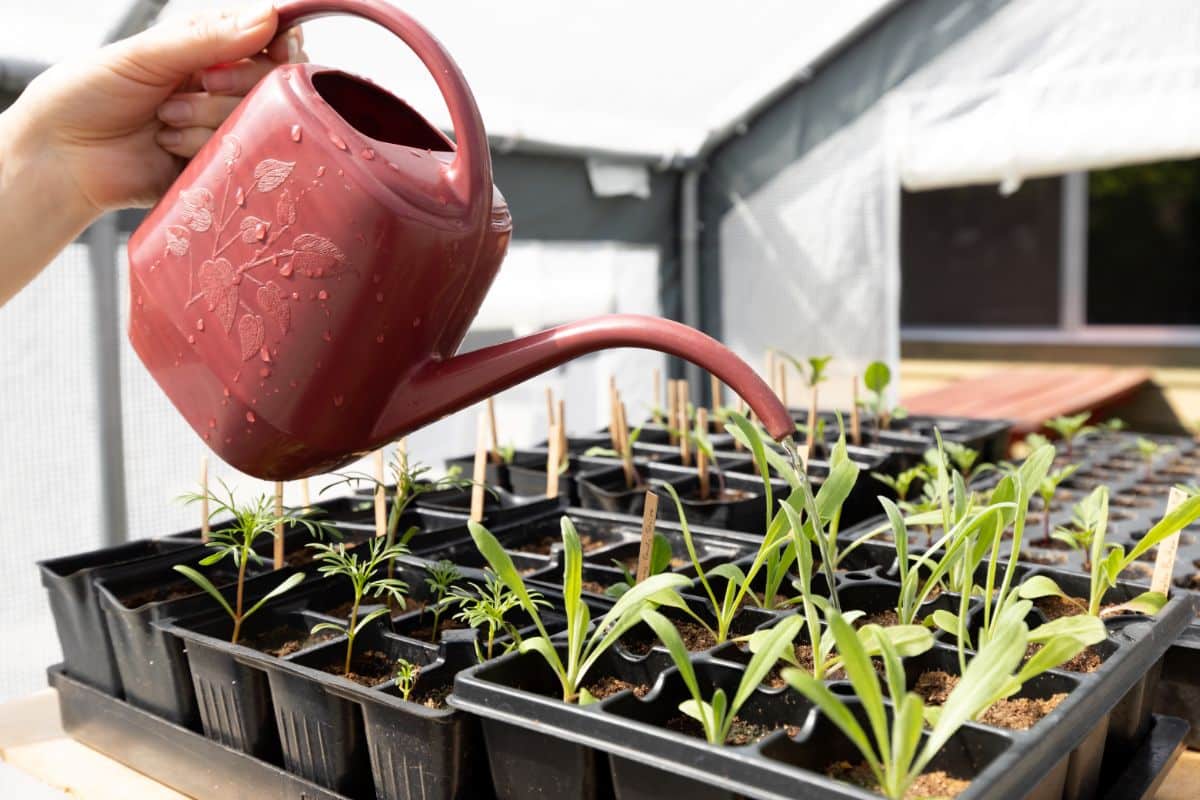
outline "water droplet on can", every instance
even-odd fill
[[[271,368],[263,366],[265,367],[260,368],[260,376],[264,378],[271,376]]]
[[[361,157],[365,159],[370,161],[375,159],[376,154],[374,150],[370,148],[366,148],[361,151]]]
[[[282,265],[279,269],[279,274],[285,277],[289,277],[293,274],[294,268],[292,262],[288,261]]]
[[[321,289],[317,295],[318,299],[323,301],[328,300],[329,296],[327,290]]]
[[[331,331],[325,330],[322,335],[323,339],[327,342],[332,342],[332,336]]]
[[[216,429],[217,422],[215,418],[210,418],[208,421],[208,427],[212,429]]]
[[[419,317],[415,317],[411,326],[415,328],[420,326],[421,324],[421,318]]]
[[[237,206],[241,207],[245,205],[245,196],[244,191],[240,186],[235,193],[235,202]]]
[[[335,395],[333,398],[333,402],[336,407],[342,407],[344,400],[344,395]]]
[[[326,167],[322,165],[317,167],[316,173],[318,177],[323,176],[326,171]]]
[[[377,292],[376,295],[376,301],[380,303],[382,303],[384,299],[384,296],[382,292]]]
[[[246,411],[245,417],[248,422],[253,423],[256,421],[256,415],[251,411]]]
[[[402,171],[399,165],[393,162],[392,161],[387,162],[387,166],[394,171],[398,172]]]
[[[223,387],[223,395],[227,398],[231,396],[231,393],[228,387]]]
[[[186,338],[189,344],[194,344],[196,340],[194,334],[188,334]]]
[[[290,133],[291,137],[294,142],[300,142],[302,137],[302,130],[299,124],[295,124],[291,126]]]
[[[384,342],[384,338],[385,338],[383,334],[379,334],[376,338],[377,343],[383,344],[382,343]]]
[[[299,298],[299,293],[295,291],[294,290],[291,294],[291,298],[294,300],[298,300]]]
[[[328,135],[331,141],[339,150],[347,151],[348,147],[344,140],[337,134],[332,132]]]
[[[202,318],[198,318],[195,323],[195,327],[197,331],[204,331],[204,322]]]
[[[271,361],[271,356],[269,350],[265,346],[260,349],[260,357],[263,362],[270,363]]]
[[[260,223],[255,226],[255,238],[259,241],[265,241],[267,233],[267,228],[265,224]]]

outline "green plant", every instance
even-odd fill
[[[900,419],[907,415],[905,410],[899,407],[891,408],[887,401],[887,389],[891,382],[891,371],[887,364],[881,361],[874,361],[867,365],[863,375],[864,386],[872,396],[861,403],[875,415],[877,432],[888,428],[892,419]]]
[[[662,533],[655,532],[652,539],[649,568],[647,575],[656,575],[666,572],[671,566],[672,553],[669,541]],[[636,585],[636,577],[622,561],[613,558],[613,566],[622,571],[622,580],[607,587],[605,591],[605,595],[612,598],[618,598],[631,588]]]
[[[1085,424],[1091,416],[1092,412],[1088,410],[1075,415],[1056,417],[1045,422],[1045,427],[1057,433],[1066,446],[1066,455],[1068,459],[1073,458],[1073,447],[1076,439],[1096,430],[1094,426],[1089,426]]]
[[[403,700],[409,701],[420,672],[420,667],[405,659],[401,658],[396,662],[395,673],[395,682]]]
[[[909,512],[911,504],[907,503],[907,497],[915,483],[927,481],[929,474],[929,467],[925,464],[920,464],[901,472],[895,476],[874,472],[870,473],[873,478],[888,487],[896,494],[897,502],[901,509]]]
[[[1031,600],[1055,595],[1079,607],[1081,612],[1094,616],[1102,616],[1101,604],[1108,591],[1116,585],[1122,571],[1144,554],[1170,536],[1177,533],[1200,517],[1200,497],[1194,496],[1186,499],[1151,528],[1127,553],[1122,545],[1106,541],[1108,513],[1108,487],[1099,486],[1086,501],[1095,507],[1094,518],[1095,530],[1092,537],[1090,552],[1091,565],[1088,603],[1085,607],[1062,590],[1055,581],[1047,576],[1032,576],[1020,586],[1020,597]],[[1164,606],[1168,598],[1160,592],[1147,591],[1109,610],[1108,614],[1130,610],[1153,615]]]
[[[955,469],[959,471],[968,482],[979,475],[995,469],[995,465],[979,461],[980,452],[960,443],[951,441],[943,441],[941,446],[944,453]],[[932,448],[926,452],[924,457],[928,468],[932,470],[936,468],[937,448]]]
[[[1012,673],[1025,654],[1013,628],[1005,628],[1006,638],[998,638],[968,664],[922,742],[926,708],[920,696],[906,689],[904,671],[899,654],[886,638],[878,639],[893,709],[889,715],[877,672],[858,635],[840,613],[830,607],[826,620],[843,660],[843,666],[862,707],[865,727],[848,704],[831,692],[824,682],[799,669],[784,668],[783,679],[813,702],[821,711],[858,748],[885,797],[900,800],[950,738],[1010,685]],[[866,626],[872,635],[878,636],[878,626]]]
[[[642,618],[655,632],[666,647],[692,698],[679,704],[679,710],[700,723],[710,744],[723,745],[728,738],[738,712],[777,662],[784,651],[789,648],[803,620],[798,617],[786,618],[767,631],[760,640],[762,647],[752,656],[731,701],[723,688],[717,688],[709,699],[705,699],[700,689],[688,650],[674,625],[664,616],[656,611],[648,609],[642,612]]]
[[[476,640],[475,645],[476,658],[479,664],[493,658],[495,641],[498,634],[507,635],[509,639],[502,652],[506,653],[519,646],[522,640],[518,627],[509,617],[510,613],[520,608],[521,603],[517,595],[498,579],[495,573],[488,569],[485,573],[485,585],[481,587],[473,582],[467,587],[455,587],[447,601],[448,605],[456,605],[461,609],[454,617],[471,628],[485,630],[485,650]],[[534,606],[545,607],[550,606],[539,592],[531,591],[527,593]]]
[[[1043,526],[1042,544],[1047,545],[1051,543],[1051,506],[1058,487],[1065,481],[1071,478],[1080,466],[1075,464],[1068,464],[1048,472],[1042,479],[1037,487],[1037,493],[1042,502]]]
[[[1052,534],[1053,539],[1063,542],[1072,548],[1082,551],[1084,557],[1083,570],[1091,572],[1091,548],[1093,540],[1106,512],[1099,501],[1101,496],[1094,492],[1084,498],[1074,506],[1072,519],[1069,527],[1059,527]]]
[[[510,442],[499,446],[497,452],[503,463],[511,465],[515,456],[516,448],[514,444]]]
[[[262,494],[246,504],[238,504],[228,486],[222,481],[223,497],[210,492],[185,494],[181,499],[190,504],[207,498],[210,503],[210,519],[228,513],[231,519],[211,534],[206,546],[214,551],[199,561],[199,566],[212,566],[229,557],[237,570],[235,600],[232,606],[204,574],[189,566],[176,564],[174,570],[185,576],[216,600],[234,623],[230,642],[237,644],[242,624],[268,601],[289,591],[305,579],[302,573],[292,574],[248,609],[244,609],[244,586],[247,567],[250,562],[262,565],[262,559],[253,547],[260,537],[273,534],[278,525],[300,525],[316,537],[337,531],[330,526],[309,516],[290,513],[275,514],[272,497]]]
[[[685,606],[677,591],[691,582],[685,576],[673,573],[652,576],[625,593],[594,627],[591,623],[590,609],[582,600],[582,546],[570,517],[564,516],[561,522],[564,567],[562,588],[566,627],[562,644],[566,657],[564,661],[542,621],[537,607],[507,552],[487,529],[473,521],[469,523],[470,533],[477,547],[498,577],[517,597],[521,608],[531,617],[539,635],[523,640],[519,647],[521,653],[535,652],[542,656],[559,681],[564,702],[590,702],[595,699],[581,686],[585,676],[599,657],[641,619],[641,612],[652,605]]]
[[[775,352],[791,364],[802,376],[809,387],[814,387],[827,380],[826,369],[834,357],[830,355],[820,356],[810,356],[803,360],[775,348]]]
[[[1144,464],[1144,477],[1149,477],[1153,470],[1153,461],[1160,455],[1173,449],[1171,446],[1164,443],[1160,443],[1144,437],[1138,437],[1135,442],[1135,446],[1138,453]]]
[[[364,597],[386,598],[390,601],[401,602],[408,587],[405,582],[387,575],[388,568],[396,558],[407,553],[408,549],[402,544],[387,545],[383,538],[376,537],[370,540],[369,557],[360,560],[358,549],[348,553],[343,544],[331,545],[315,543],[307,545],[317,551],[314,561],[320,565],[317,571],[324,576],[340,575],[349,579],[353,594],[352,608],[345,625],[329,622],[319,623],[312,628],[311,633],[329,630],[346,635],[347,641],[343,674],[350,674],[354,640],[371,621],[390,612],[389,604],[371,611],[359,619],[359,608]]]
[[[446,607],[445,600],[455,583],[462,579],[462,574],[454,563],[444,559],[430,563],[425,566],[427,574],[425,581],[433,601],[429,605],[433,614],[433,621],[430,642],[437,642],[439,629],[440,618]]]

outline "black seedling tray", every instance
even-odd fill
[[[48,682],[58,693],[63,729],[74,739],[186,795],[199,798],[223,797],[262,800],[351,800],[289,773],[277,766],[252,757],[97,690],[71,677],[58,665],[48,669]]]
[[[513,798],[537,797],[549,787],[517,784],[512,776],[552,771],[558,796],[586,796],[603,781],[608,758],[616,791],[621,798],[659,797],[682,791],[695,798],[724,798],[744,795],[774,798],[870,798],[871,794],[824,776],[821,771],[833,761],[853,756],[850,745],[832,725],[790,690],[759,690],[750,713],[767,715],[760,722],[795,725],[799,732],[776,731],[753,745],[717,748],[662,726],[683,695],[677,673],[663,657],[652,661],[664,668],[653,690],[641,701],[626,691],[586,708],[560,702],[554,680],[536,653],[504,657],[459,673],[450,703],[483,717],[494,780]],[[943,751],[940,766],[973,780],[960,799],[1093,797],[1097,752],[1103,752],[1110,732],[1117,738],[1135,728],[1144,736],[1150,725],[1145,683],[1169,645],[1196,612],[1193,600],[1187,594],[1174,597],[1154,619],[1128,615],[1109,619],[1110,639],[1096,647],[1104,662],[1094,674],[1064,674],[1060,680],[1077,683],[1077,689],[1030,732],[1009,732],[971,723]],[[698,668],[709,670],[702,679],[723,685],[737,679],[739,655],[728,647],[694,656]],[[1108,599],[1118,601],[1138,592],[1137,588],[1122,583]],[[1070,590],[1075,575],[1042,568]],[[863,580],[843,575],[838,578],[847,595]],[[553,740],[556,767],[550,768],[543,747]],[[880,585],[886,582],[876,576],[866,582]],[[1114,770],[1110,756],[1104,771]],[[887,548],[876,548],[884,558]],[[619,648],[613,655],[627,657]]]

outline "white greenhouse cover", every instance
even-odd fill
[[[995,184],[1012,191],[1024,178],[1133,163],[1192,157],[1200,154],[1200,4],[1187,0],[1054,0],[1013,0],[854,120],[749,196],[736,198],[721,224],[721,264],[725,337],[742,355],[757,361],[771,345],[800,354],[832,353],[847,371],[873,359],[899,360],[899,202],[902,187],[915,190],[970,184]]]

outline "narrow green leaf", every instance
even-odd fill
[[[1018,588],[1018,594],[1021,599],[1032,600],[1053,596],[1068,598],[1067,594],[1062,590],[1054,580],[1047,576],[1041,575],[1037,575],[1027,578]]]
[[[297,573],[290,576],[284,581],[269,592],[246,611],[243,616],[243,619],[247,618],[261,608],[265,603],[274,598],[282,595],[301,583],[305,578],[304,573]]]
[[[173,569],[193,581],[198,587],[215,599],[231,618],[236,619],[236,614],[223,596],[205,575],[186,565],[175,565]]]

